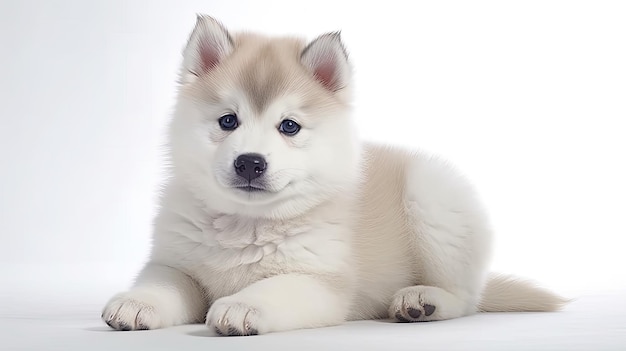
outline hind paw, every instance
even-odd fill
[[[428,317],[432,316],[436,309],[437,306],[426,303],[418,301],[408,301],[405,296],[399,301],[393,301],[391,314],[399,322],[413,322],[430,320]]]
[[[411,305],[404,303],[395,307],[395,312],[394,317],[397,321],[402,322],[410,322],[425,321],[428,319],[422,318],[422,316],[427,317],[431,316],[434,312],[436,308],[434,305],[427,304],[421,305]]]
[[[464,305],[458,298],[444,290],[436,287],[426,286],[413,286],[399,290],[394,296],[389,311],[389,317],[400,322],[417,322],[432,321],[459,317],[464,314]]]

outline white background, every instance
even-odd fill
[[[626,122],[626,4],[616,1],[420,2],[312,1],[12,1],[0,2],[0,263],[10,277],[35,285],[43,279],[86,285],[99,285],[103,279],[127,284],[147,255],[160,171],[164,127],[172,109],[180,52],[199,12],[213,15],[233,30],[256,30],[271,34],[297,34],[311,39],[320,33],[341,29],[357,73],[355,109],[363,137],[432,151],[454,161],[476,183],[491,213],[497,237],[493,269],[531,277],[565,294],[626,288],[626,223]],[[38,265],[49,268],[50,276],[30,276],[27,270]],[[90,274],[91,267],[102,267],[98,274]]]

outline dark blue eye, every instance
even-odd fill
[[[292,120],[287,119],[282,121],[279,127],[279,131],[284,134],[290,136],[292,136],[296,134],[300,131],[301,127],[299,124]]]
[[[218,122],[222,130],[230,131],[235,129],[239,126],[238,121],[236,114],[226,114],[219,118]]]

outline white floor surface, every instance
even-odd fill
[[[340,326],[311,330],[302,330],[249,337],[210,337],[203,325],[189,325],[151,331],[123,332],[111,331],[99,318],[101,309],[108,296],[127,283],[128,273],[119,282],[106,274],[81,274],[75,269],[70,274],[58,275],[50,272],[59,271],[48,267],[40,268],[35,277],[32,266],[27,269],[4,266],[1,271],[5,284],[0,291],[0,350],[181,350],[298,350],[478,350],[626,350],[626,290],[578,296],[564,311],[556,313],[485,313],[454,320],[428,323],[401,324],[384,321],[369,321],[351,322]]]

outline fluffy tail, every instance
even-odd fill
[[[510,276],[497,274],[491,274],[488,279],[481,299],[478,305],[479,312],[543,312],[556,311],[560,309],[570,301],[534,284],[534,283]]]

